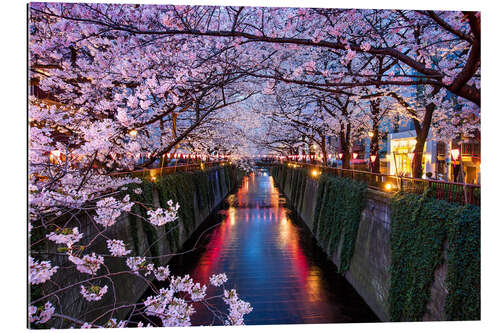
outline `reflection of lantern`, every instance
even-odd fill
[[[374,163],[377,157],[376,155],[370,155],[370,160],[373,164]]]
[[[453,160],[457,161],[460,155],[460,153],[459,149],[453,149],[452,148],[451,153]]]
[[[353,153],[352,156],[353,154],[353,159],[356,159],[358,157],[358,153]]]

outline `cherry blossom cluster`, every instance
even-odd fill
[[[83,297],[88,301],[98,301],[102,298],[104,294],[106,294],[108,289],[107,285],[106,285],[102,287],[94,285],[93,285],[86,287],[82,285],[81,286],[81,290],[80,292]]]
[[[50,261],[44,261],[38,262],[29,255],[29,283],[34,284],[34,285],[43,283],[50,279],[53,274],[58,270],[58,266],[52,267]]]
[[[156,226],[162,226],[166,224],[174,221],[178,218],[177,214],[179,207],[179,203],[173,204],[172,200],[167,201],[168,209],[158,208],[155,210],[150,210],[147,212],[149,219],[150,223]]]
[[[230,311],[225,322],[226,325],[244,325],[244,315],[249,313],[254,309],[250,305],[250,303],[244,301],[239,298],[235,289],[231,289],[230,291],[224,289],[224,295],[223,299],[225,303],[229,305],[229,309]]]
[[[210,283],[214,286],[218,287],[222,285],[228,281],[227,277],[225,273],[220,273],[222,274],[215,274],[210,277]]]
[[[70,261],[76,265],[76,269],[80,272],[92,275],[95,275],[100,268],[104,261],[103,257],[94,253],[85,255],[81,258],[74,256],[70,253],[68,256],[69,261]]]
[[[97,206],[96,213],[95,221],[100,224],[107,227],[111,226],[115,223],[117,218],[124,212],[129,212],[131,209],[134,203],[130,202],[130,198],[127,194],[121,202],[113,197],[109,197],[99,200],[96,205]]]
[[[127,255],[131,252],[131,250],[127,250],[123,241],[124,240],[122,240],[111,239],[106,241],[106,242],[108,249],[112,256],[119,257]]]
[[[72,247],[73,244],[77,242],[83,237],[83,233],[79,233],[78,229],[79,228],[75,227],[71,229],[67,228],[56,230],[56,232],[52,232],[48,235],[48,239],[58,244],[65,244],[69,247]]]
[[[29,321],[31,323],[41,324],[45,323],[51,319],[53,314],[54,314],[55,310],[54,306],[49,302],[46,302],[43,307],[36,308],[38,307],[32,305],[28,307],[28,311]]]

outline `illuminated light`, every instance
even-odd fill
[[[138,133],[138,131],[136,130],[131,130],[130,132],[129,130],[129,135],[132,137],[136,137]]]
[[[392,188],[392,184],[390,183],[386,183],[384,187],[386,189],[384,190],[390,191]]]
[[[314,169],[313,171],[312,169],[311,175],[314,177],[316,177],[320,175],[320,172],[318,170]]]
[[[332,154],[328,154],[328,158],[331,159],[332,158]]]
[[[374,163],[377,157],[377,155],[370,155],[370,159],[372,163]]]
[[[166,157],[170,159],[171,154],[169,153],[165,154],[168,156]]]
[[[452,149],[451,151],[451,155],[454,161],[457,161],[460,155],[460,153],[459,149]]]
[[[371,131],[370,132],[369,130],[368,135],[371,139],[374,135],[375,134]]]
[[[410,152],[412,153],[408,153],[408,156],[411,161],[413,161],[415,154],[414,152]]]
[[[339,153],[338,155],[339,159],[342,159],[343,155],[343,153]]]
[[[61,152],[58,150],[54,150],[53,152],[52,150],[50,154],[54,156],[56,158],[60,158]]]
[[[353,153],[352,156],[353,154],[353,159],[357,159],[358,155],[358,153]]]
[[[155,182],[157,178],[155,177],[157,176],[152,176],[151,179],[152,182]]]

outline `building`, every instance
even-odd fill
[[[423,178],[428,178],[454,182],[465,182],[471,184],[480,184],[480,145],[479,138],[469,139],[462,138],[461,140],[454,140],[447,142],[443,142],[432,139],[428,139],[424,146],[422,161]],[[401,132],[388,134],[387,151],[387,173],[391,175],[399,175],[408,177],[412,177],[411,161],[416,142],[416,132],[412,130]],[[463,169],[463,177],[460,169],[461,165]],[[432,132],[430,132],[428,137],[432,138]]]

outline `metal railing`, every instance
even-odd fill
[[[198,170],[203,170],[217,166],[223,166],[230,162],[224,161],[219,161],[217,162],[207,162],[187,164],[182,164],[157,168],[145,169],[112,173],[111,176],[129,176],[134,177],[155,179],[164,175],[171,174],[177,172],[184,172]]]
[[[472,204],[480,206],[480,185],[473,184],[449,182],[438,180],[414,178],[383,174],[351,169],[345,169],[298,162],[279,162],[271,165],[286,165],[289,167],[305,167],[312,170],[315,169],[338,177],[349,178],[365,182],[369,188],[381,191],[390,192],[401,191],[418,194],[422,194],[427,190],[429,191],[427,195],[433,198],[440,199],[460,204]]]

